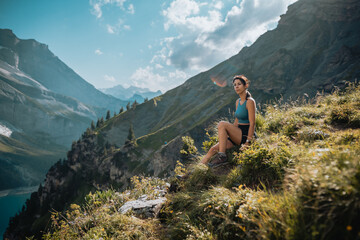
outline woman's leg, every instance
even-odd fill
[[[229,123],[230,122],[221,121],[218,125],[218,131],[219,147],[218,151],[221,152],[225,152],[227,146],[227,142],[229,142],[230,141],[226,138],[230,137],[232,141],[236,143],[236,144],[240,144],[242,139],[242,131],[238,127],[233,124]]]
[[[210,148],[210,149],[206,155],[204,157],[201,162],[201,163],[206,164],[209,162],[210,158],[216,154],[218,151],[219,153],[219,143],[217,143],[217,144]],[[227,142],[226,149],[229,149],[233,147],[234,146],[228,139]]]

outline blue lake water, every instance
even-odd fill
[[[24,188],[4,191],[0,191],[0,239],[2,239],[5,231],[8,225],[10,217],[14,216],[17,213],[22,209],[22,207],[25,203],[26,199],[30,198],[30,196],[32,192],[37,190],[37,187],[32,187],[28,188]]]

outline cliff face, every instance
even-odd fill
[[[11,131],[9,136],[0,134],[0,189],[7,189],[24,186],[31,186],[36,185],[43,180],[43,176],[53,163],[66,155],[66,150],[73,140],[78,138],[86,128],[90,126],[92,120],[96,121],[98,116],[104,116],[108,109],[117,110],[126,103],[102,93],[89,84],[68,67],[49,50],[47,45],[38,42],[34,40],[24,40],[17,38],[11,30],[5,29],[0,29],[0,126]]]
[[[22,186],[31,186],[36,185],[43,180],[43,175],[56,160],[65,156],[67,148],[74,139],[78,138],[85,129],[89,126],[92,119],[96,119],[96,114],[94,110],[75,99],[58,94],[50,91],[30,76],[16,68],[16,58],[14,54],[6,58],[7,62],[0,60],[0,125],[10,130],[10,134],[6,135],[0,135],[0,161],[1,167],[0,174],[1,178],[0,189],[7,189]]]
[[[121,106],[125,106],[127,103],[105,94],[96,89],[90,84],[83,79],[57,57],[49,50],[47,45],[38,42],[32,39],[24,40],[18,39],[11,30],[5,29],[0,29],[0,46],[7,49],[4,53],[0,55],[7,56],[5,60],[9,63],[15,63],[16,67],[29,75],[51,91],[67,96],[72,97],[88,105],[104,108],[101,112],[102,115],[105,115],[107,109],[116,110],[120,109]],[[15,61],[8,57],[12,54],[15,56]]]
[[[95,135],[84,136],[82,141],[76,144],[69,153],[68,160],[55,166],[48,174],[45,186],[38,191],[30,201],[36,207],[32,210],[24,210],[19,217],[14,218],[5,235],[11,239],[21,238],[25,235],[38,233],[46,220],[49,206],[42,203],[46,202],[60,211],[69,203],[79,201],[84,194],[95,186],[102,188],[111,185],[121,188],[126,186],[129,177],[135,174],[143,173],[161,176],[167,174],[174,166],[179,157],[178,153],[182,145],[179,136],[189,134],[194,138],[198,147],[205,136],[204,128],[219,117],[231,117],[236,97],[230,84],[232,76],[236,74],[245,74],[252,81],[250,91],[258,103],[281,96],[285,98],[301,96],[306,93],[312,96],[318,91],[331,91],[335,85],[341,84],[343,80],[355,81],[360,75],[360,34],[358,30],[360,25],[360,2],[352,0],[300,0],[289,7],[288,12],[282,16],[277,28],[262,35],[252,46],[242,49],[238,54],[207,71],[192,77],[182,85],[162,95],[123,113],[107,121],[95,131]],[[121,147],[125,141],[131,122],[134,126],[135,136],[137,136],[137,147]],[[219,88],[213,84],[212,79],[228,83],[227,87]]]

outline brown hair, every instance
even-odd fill
[[[249,86],[250,84],[250,80],[243,75],[235,75],[233,79],[233,84],[235,80],[240,80],[241,82],[244,86],[248,84]],[[246,100],[250,97],[252,97],[249,91],[247,89],[246,91]]]

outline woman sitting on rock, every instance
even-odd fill
[[[225,151],[237,145],[248,146],[256,135],[255,130],[255,115],[256,107],[255,101],[247,89],[248,89],[250,82],[244,75],[236,75],[233,79],[233,84],[235,92],[241,97],[236,101],[236,105],[235,120],[233,124],[225,121],[221,121],[218,125],[218,143],[210,148],[209,152],[205,156],[200,163],[207,164],[210,158],[217,153],[217,155],[212,162],[208,164],[211,167],[216,167],[227,163],[227,157]]]

